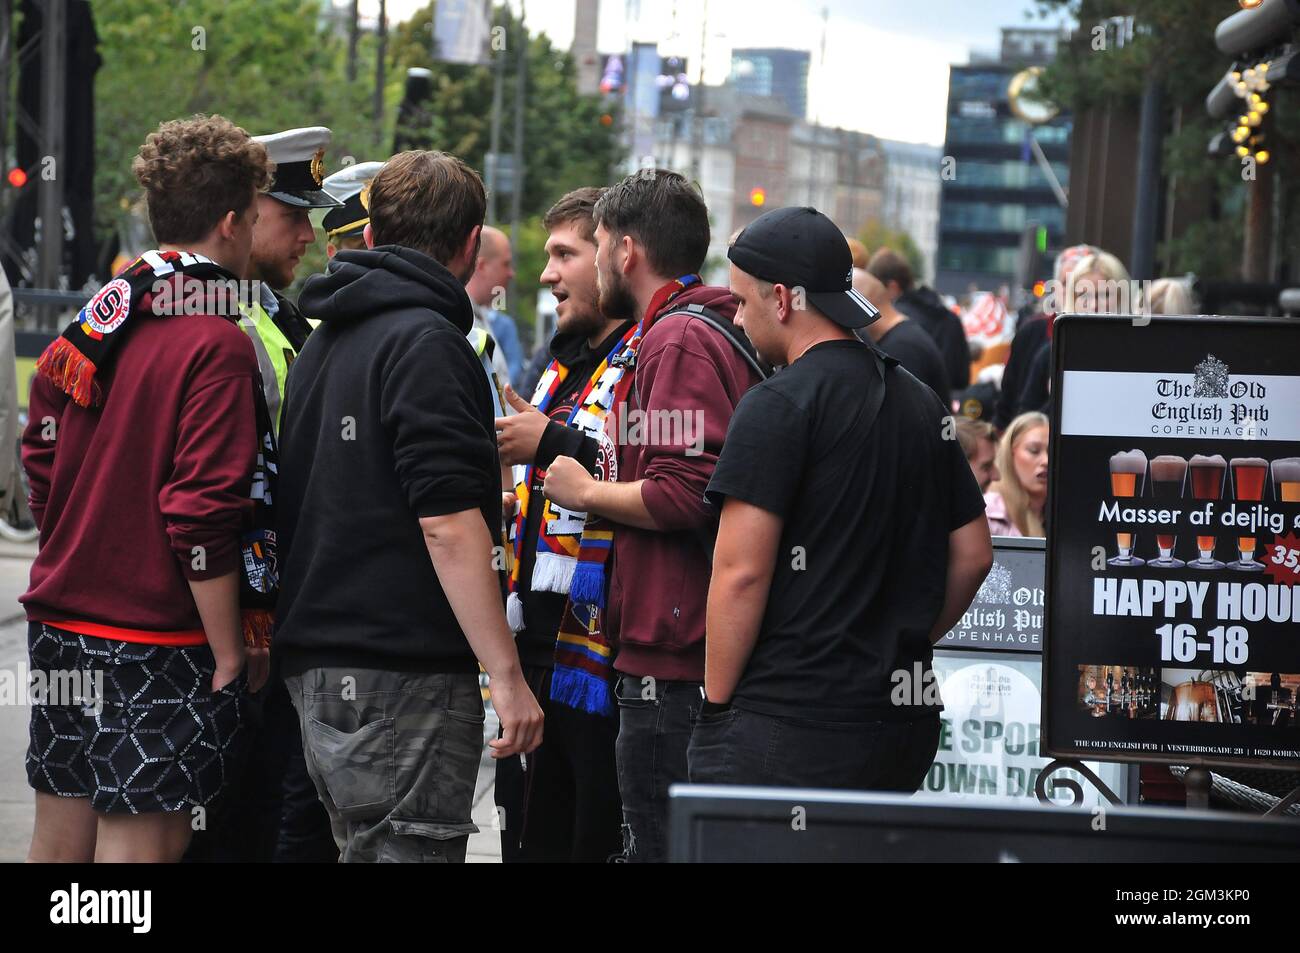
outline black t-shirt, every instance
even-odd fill
[[[945,407],[931,390],[892,361],[880,378],[881,359],[866,343],[837,340],[818,344],[785,370],[750,390],[735,411],[707,497],[719,506],[731,496],[784,517],[784,524],[772,583],[757,642],[733,697],[735,706],[773,715],[830,721],[904,720],[938,713],[937,684],[930,688],[931,632],[945,596],[949,533],[983,514],[984,500],[952,431]],[[883,385],[886,394],[874,424],[865,418],[870,391]],[[904,696],[902,705],[891,702],[891,694]]]
[[[598,451],[598,442],[566,424],[575,402],[599,365],[633,324],[628,321],[622,323],[593,350],[584,340],[561,334],[552,340],[551,353],[570,369],[547,409],[549,423],[539,443],[525,524],[520,566],[519,591],[524,610],[525,628],[517,634],[516,642],[522,664],[551,669],[557,636],[568,596],[552,592],[535,592],[530,587],[544,502],[543,487],[546,470],[558,456],[571,456],[590,471],[595,471]]]
[[[893,326],[876,344],[881,350],[893,357],[914,376],[931,388],[947,404],[951,391],[942,356],[932,337],[914,320],[906,319]]]

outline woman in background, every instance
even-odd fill
[[[1049,427],[1048,417],[1038,412],[1029,412],[1015,418],[1002,437],[995,460],[1000,478],[993,482],[984,496],[990,532],[993,536],[1040,537],[1045,535],[1044,513],[1046,504]]]

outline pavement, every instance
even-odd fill
[[[27,703],[27,685],[22,679],[27,661],[27,625],[18,597],[27,587],[31,563],[37,553],[35,544],[16,544],[0,540],[0,863],[24,861],[29,846],[34,816],[33,792],[28,785],[23,764],[28,742],[29,707]],[[494,828],[495,814],[493,787],[495,769],[486,742],[497,735],[498,722],[489,705],[484,731],[484,750],[476,787],[472,817],[481,832],[470,837],[467,849],[467,862],[500,863],[500,833]]]

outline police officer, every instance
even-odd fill
[[[343,204],[323,189],[324,172],[323,157],[332,135],[328,128],[319,126],[294,129],[253,138],[264,146],[276,167],[272,183],[265,194],[258,195],[259,216],[254,232],[247,278],[260,282],[260,299],[249,303],[241,324],[253,342],[261,367],[268,408],[278,435],[281,404],[288,367],[305,342],[312,328],[292,302],[280,293],[293,282],[295,268],[316,237],[309,213],[314,208],[339,208]]]
[[[365,248],[364,229],[369,220],[364,194],[370,183],[383,166],[382,162],[369,161],[350,165],[326,177],[323,182],[323,189],[340,202],[340,206],[332,208],[325,212],[321,224],[326,234],[326,255],[332,259],[337,252],[343,250],[359,250]]]
[[[338,857],[326,814],[306,770],[297,718],[273,664],[272,676],[264,689],[248,699],[245,764],[229,797],[213,811],[206,831],[197,831],[187,855],[190,860],[231,861],[332,862]],[[281,292],[292,283],[296,266],[317,235],[309,216],[311,209],[339,209],[344,204],[323,190],[323,157],[332,135],[326,127],[307,127],[253,138],[265,147],[276,168],[267,192],[258,195],[258,216],[246,278],[257,282],[258,298],[242,301],[240,325],[254,346],[273,430],[278,439],[288,369],[313,327]]]

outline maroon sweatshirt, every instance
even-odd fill
[[[257,442],[253,390],[258,379],[255,352],[244,332],[229,319],[213,316],[135,317],[113,363],[97,377],[106,392],[102,406],[82,408],[39,373],[33,379],[21,456],[30,479],[32,512],[40,529],[40,549],[31,570],[30,589],[20,598],[31,621],[75,623],[74,630],[132,641],[165,644],[203,644],[202,626],[186,579],[212,578],[237,570],[241,525],[251,510],[249,495]]]
[[[618,639],[615,669],[626,674],[657,679],[703,681],[705,614],[718,514],[704,499],[732,414],[742,395],[759,379],[732,341],[697,317],[673,314],[691,304],[705,305],[729,322],[735,314],[736,302],[727,288],[696,285],[663,307],[646,333],[637,353],[634,387],[628,400],[627,440],[620,440],[619,479],[625,482],[643,481],[642,500],[659,529],[652,531],[619,525],[614,532],[614,559],[609,598],[609,627]],[[631,416],[636,410],[642,412],[639,435]],[[674,434],[673,415],[682,422]]]

